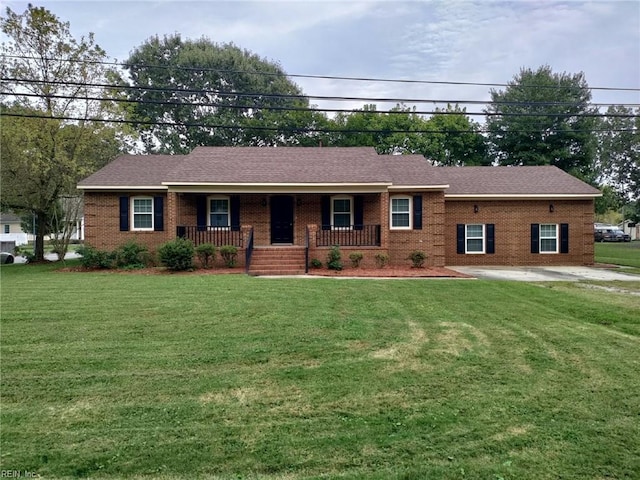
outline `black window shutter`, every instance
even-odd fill
[[[460,254],[464,254],[465,252],[465,225],[463,224],[457,224],[457,253]]]
[[[413,229],[418,230],[422,230],[422,195],[414,195],[413,198]]]
[[[236,231],[240,230],[240,195],[234,195],[230,197],[230,214],[231,230]]]
[[[560,253],[565,254],[569,253],[569,224],[563,222],[560,226]]]
[[[196,206],[197,228],[198,231],[205,231],[207,224],[207,199],[205,195],[201,195],[196,197]]]
[[[321,225],[322,230],[328,230],[331,228],[330,211],[330,198],[327,194],[321,197],[321,219],[322,227]]]
[[[129,196],[121,196],[119,199],[119,213],[120,227],[120,231],[129,231]]]
[[[164,211],[163,207],[164,203],[164,197],[160,196],[154,196],[154,231],[164,231]]]
[[[354,197],[354,230],[363,230],[364,201],[362,195],[358,195]]]
[[[485,250],[487,254],[495,254],[495,224],[486,224],[485,229],[486,227],[486,246]]]
[[[540,253],[539,252],[539,224],[531,224],[531,253],[536,254]]]

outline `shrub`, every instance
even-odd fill
[[[315,258],[310,261],[310,266],[313,268],[318,269],[322,267],[322,263],[319,259]]]
[[[83,267],[88,268],[94,268],[105,269],[112,268],[113,266],[115,256],[113,252],[102,251],[88,245],[82,245],[75,250],[81,257],[80,262]]]
[[[412,262],[412,267],[415,268],[419,268],[423,267],[425,260],[427,257],[426,253],[420,250],[415,250],[411,252],[407,258],[411,260]]]
[[[352,252],[349,256],[350,261],[353,268],[359,268],[360,265],[363,259],[363,254],[360,252]]]
[[[225,245],[220,247],[219,251],[222,258],[226,267],[231,268],[235,267],[237,262],[237,247],[232,245]]]
[[[341,261],[341,254],[338,244],[331,247],[328,255],[327,264],[328,269],[335,270],[339,271],[343,269],[343,265]]]
[[[383,253],[377,253],[375,256],[375,260],[377,268],[382,268],[384,267],[388,264],[389,258],[387,254]]]
[[[125,244],[117,248],[113,253],[115,258],[114,262],[116,267],[127,269],[138,269],[147,267],[151,261],[151,257],[147,247],[143,245],[139,244],[134,241],[130,241]]]
[[[205,243],[200,245],[195,248],[195,252],[203,268],[209,268],[213,266],[215,262],[216,249],[214,245],[209,243]]]
[[[161,245],[158,251],[158,255],[160,262],[170,270],[177,271],[192,270],[194,267],[193,261],[195,249],[193,243],[189,240],[178,238]]]

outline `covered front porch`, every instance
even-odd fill
[[[387,201],[387,192],[346,194],[312,193],[184,193],[176,193],[176,237],[190,239],[196,246],[207,242],[216,246],[232,245],[238,248],[238,259],[248,272],[252,272],[252,264],[264,264],[262,257],[268,258],[282,266],[292,263],[290,267],[291,273],[303,273],[307,271],[309,260],[316,257],[324,260],[330,246],[338,245],[343,249],[354,249],[363,248],[382,251],[385,239],[383,225],[389,211],[384,208]]]
[[[176,236],[192,240],[195,244],[210,243],[217,246],[230,245],[245,249],[250,238],[255,246],[273,246],[282,245],[305,246],[311,245],[319,247],[338,245],[348,247],[380,247],[383,243],[383,224],[388,212],[384,207],[386,193],[340,194],[225,194],[178,193],[177,197]]]

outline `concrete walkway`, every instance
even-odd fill
[[[493,267],[457,266],[448,268],[474,277],[484,279],[505,280],[526,281],[530,282],[545,281],[572,281],[589,280],[612,281],[640,281],[640,275],[636,275],[625,273],[621,270],[616,270],[601,268],[578,266],[530,267]]]

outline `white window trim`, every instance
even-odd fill
[[[213,228],[217,228],[221,230],[227,230],[231,228],[231,205],[229,196],[219,195],[216,195],[207,197],[207,227]],[[211,224],[211,200],[226,200],[227,204],[227,227],[213,227]]]
[[[353,196],[345,195],[338,195],[330,197],[330,215],[331,229],[337,229],[343,231],[352,230],[354,222],[354,200]],[[348,199],[350,203],[350,212],[349,227],[338,227],[334,225],[334,201]],[[347,212],[338,212],[342,214]]]
[[[486,225],[484,224],[472,223],[474,224],[465,224],[465,254],[471,254],[469,255],[480,254],[486,254]],[[475,240],[482,239],[482,251],[468,251],[468,240]],[[468,226],[475,226],[479,225],[482,227],[482,237],[473,236],[475,237],[469,237],[468,232]]]
[[[413,197],[406,195],[395,195],[390,197],[389,202],[389,225],[391,230],[413,230]],[[392,200],[395,199],[408,199],[409,209],[408,213],[409,215],[409,226],[393,226],[393,219]]]
[[[539,236],[538,240],[539,244],[539,254],[559,254],[559,246],[560,242],[559,233],[559,225],[555,224],[547,223],[549,224],[539,224]],[[555,239],[555,251],[543,251],[542,246],[542,239]],[[555,237],[542,237],[542,233],[543,226],[551,225],[555,226]]]
[[[130,198],[130,219],[131,231],[154,231],[154,220],[155,216],[154,207],[154,198],[146,196],[134,196]],[[135,226],[135,216],[136,214],[134,204],[135,206],[135,200],[151,200],[151,213],[138,213],[138,215],[151,215],[151,227],[137,228]]]

